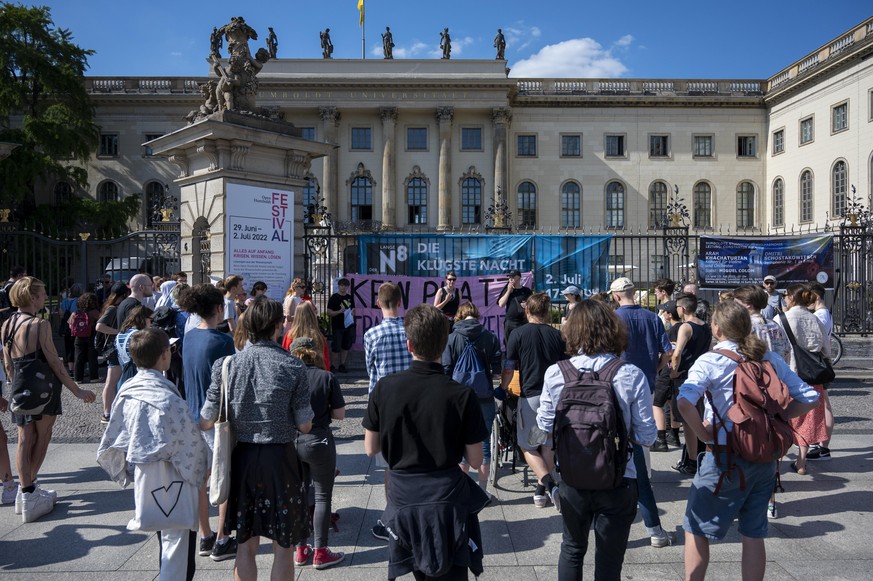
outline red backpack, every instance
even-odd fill
[[[91,336],[91,327],[89,317],[87,313],[82,311],[78,311],[73,314],[69,324],[72,336],[77,337],[86,338]]]
[[[786,409],[791,400],[788,390],[769,361],[750,361],[730,350],[713,351],[738,363],[733,376],[733,403],[723,419],[713,402],[711,393],[707,391],[706,395],[716,419],[713,423],[715,438],[714,452],[718,454],[721,447],[717,442],[717,431],[725,425],[725,417],[734,423],[732,431],[728,433],[726,451],[727,469],[722,478],[737,467],[732,458],[734,454],[749,462],[764,463],[778,460],[788,452],[794,442],[794,434],[788,420]],[[745,488],[744,473],[739,470],[741,489]],[[721,479],[715,490],[717,495],[721,484]]]

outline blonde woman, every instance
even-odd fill
[[[330,370],[330,363],[328,346],[323,334],[321,333],[314,307],[311,302],[302,302],[297,307],[293,322],[289,330],[285,335],[282,342],[284,348],[288,349],[295,338],[300,337],[310,337],[316,345],[316,352],[320,354],[321,360],[316,362],[315,365],[320,368],[326,370]]]
[[[18,427],[18,441],[16,459],[20,488],[15,500],[15,513],[22,515],[23,523],[31,522],[53,510],[57,497],[55,492],[41,488],[36,484],[37,474],[45,458],[56,417],[62,414],[61,397],[61,384],[69,389],[73,395],[87,403],[95,402],[95,393],[80,388],[70,375],[58,355],[53,341],[51,323],[36,315],[45,307],[46,297],[45,283],[33,277],[22,277],[10,288],[9,295],[12,306],[19,309],[4,324],[0,333],[4,347],[4,364],[8,383],[12,386],[19,363],[32,359],[42,360],[53,373],[53,391],[49,402],[40,415],[13,414],[13,421]]]
[[[285,318],[285,333],[289,330],[295,315],[296,308],[303,300],[310,300],[305,296],[306,286],[305,282],[302,278],[298,277],[293,279],[286,293],[286,296],[283,302],[283,311]]]

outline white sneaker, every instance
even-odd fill
[[[52,511],[54,507],[54,503],[49,495],[39,493],[39,490],[32,493],[23,493],[22,510],[22,522],[27,523],[32,522]]]
[[[655,548],[661,548],[665,547],[670,546],[675,543],[672,534],[664,530],[661,535],[651,535],[650,540],[651,546]]]
[[[3,483],[2,488],[2,494],[0,494],[0,504],[4,505],[7,504],[11,504],[15,503],[18,497],[18,491],[19,489],[18,484],[13,483],[12,487],[7,487],[5,483]]]
[[[57,491],[43,488],[38,484],[34,483],[36,490],[41,492],[42,494],[50,496],[54,505],[57,501]]]
[[[15,501],[14,512],[17,516],[22,514],[23,497],[23,493],[20,486],[19,487],[16,494]]]

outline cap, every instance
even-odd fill
[[[350,282],[348,278],[342,277],[337,282],[338,286],[340,285],[349,286]]]
[[[521,275],[520,271],[516,269],[511,269],[506,275],[510,278],[516,277],[520,277]]]
[[[575,285],[571,285],[567,287],[560,293],[563,295],[581,295],[580,289],[576,286]]]
[[[123,292],[128,288],[127,285],[121,282],[117,282],[112,286],[110,290],[110,294],[119,294]]]
[[[289,352],[293,353],[294,352],[301,349],[314,349],[315,345],[313,340],[309,337],[299,337],[294,339],[289,348]]]
[[[625,277],[620,277],[612,282],[610,286],[610,292],[623,292],[634,288],[634,284],[629,278]]]
[[[672,317],[677,319],[679,318],[677,309],[676,308],[676,301],[671,300],[664,303],[658,304],[658,310],[662,310],[668,312]]]
[[[764,282],[773,281],[773,282],[777,282],[777,280],[775,276],[771,275],[768,275],[763,278]]]

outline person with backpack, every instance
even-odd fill
[[[114,284],[107,299],[103,305],[95,328],[97,333],[95,341],[95,349],[104,357],[107,367],[107,373],[102,395],[103,410],[101,414],[100,423],[108,424],[112,405],[117,391],[118,380],[122,372],[117,353],[114,340],[123,321],[118,321],[118,306],[129,296],[131,292],[128,286],[120,282]]]
[[[657,433],[652,413],[652,397],[646,376],[639,368],[620,359],[627,346],[628,335],[624,324],[604,302],[593,300],[580,302],[570,313],[563,331],[568,352],[576,355],[547,368],[536,421],[543,440],[551,440],[562,481],[553,494],[563,518],[563,536],[558,564],[558,580],[577,580],[582,578],[582,567],[588,544],[589,531],[594,526],[595,537],[594,578],[600,581],[619,580],[631,527],[637,512],[637,472],[630,449],[630,443],[648,447],[655,441]],[[600,429],[584,429],[584,423],[596,426]]]
[[[499,339],[481,324],[479,311],[475,305],[468,301],[460,305],[456,313],[455,323],[442,356],[442,363],[446,373],[459,383],[470,386],[478,398],[488,435],[483,442],[483,460],[478,472],[478,485],[486,491],[490,473],[491,453],[490,439],[496,412],[493,384],[493,377],[502,373],[501,351]],[[469,471],[469,466],[464,459],[460,466],[465,473]]]
[[[710,539],[723,539],[734,519],[739,518],[739,530],[742,540],[742,576],[744,580],[763,579],[766,563],[764,540],[768,529],[767,508],[776,480],[776,461],[791,447],[792,435],[788,419],[804,415],[815,407],[820,395],[796,375],[781,357],[767,350],[766,344],[753,334],[751,319],[746,308],[734,301],[717,304],[712,315],[711,330],[716,342],[714,349],[698,358],[679,389],[678,404],[687,429],[707,445],[691,487],[684,520],[686,579],[693,581],[704,580],[708,566]],[[704,415],[697,411],[696,404],[704,397]],[[728,418],[745,419],[738,425]],[[761,405],[750,404],[755,398]]]
[[[78,398],[88,404],[95,400],[94,392],[80,388],[67,372],[55,349],[50,323],[36,314],[44,308],[47,296],[44,283],[33,277],[22,277],[13,286],[9,293],[11,304],[19,310],[4,323],[0,335],[4,348],[4,366],[10,385],[10,406],[13,412],[13,421],[18,427],[18,440],[16,463],[20,486],[15,501],[15,513],[22,515],[23,523],[31,522],[53,510],[57,497],[56,492],[39,487],[36,483],[37,475],[46,455],[56,417],[62,414],[61,383]],[[38,412],[24,413],[16,410],[37,408],[29,394],[39,396],[45,386],[45,368],[52,374],[48,378],[51,394]],[[37,381],[41,374],[42,382]]]
[[[99,381],[98,357],[95,345],[96,325],[99,318],[99,306],[96,293],[84,293],[79,298],[77,304],[77,311],[70,317],[69,322],[71,333],[75,343],[75,372],[74,377],[77,382],[83,382],[86,361],[88,365],[91,383]]]
[[[0,289],[0,326],[17,310],[12,305],[10,298],[10,291],[15,282],[26,275],[26,269],[22,266],[13,266],[10,271],[10,277]]]
[[[72,283],[69,288],[65,296],[61,301],[58,307],[59,315],[59,335],[63,338],[64,350],[64,361],[70,375],[74,375],[75,347],[75,339],[71,332],[70,322],[72,315],[76,313],[78,308],[78,300],[82,293],[82,287],[77,283]]]

